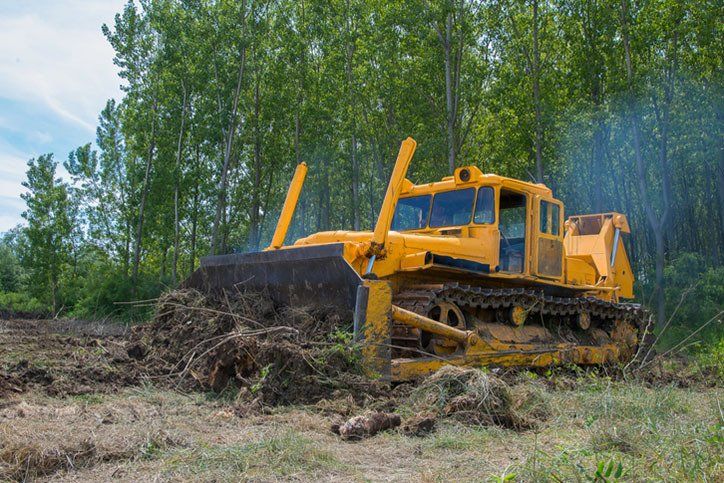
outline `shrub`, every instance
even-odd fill
[[[665,268],[666,288],[666,308],[667,318],[671,318],[670,326],[660,336],[658,346],[663,350],[673,347],[723,310],[724,296],[724,266],[708,267],[701,255],[690,253],[682,253]],[[693,352],[708,351],[724,339],[724,331],[720,323],[712,322],[689,341],[687,348]]]
[[[132,304],[118,303],[157,298],[166,287],[155,278],[147,275],[140,275],[134,292],[134,284],[129,276],[118,270],[110,269],[106,270],[94,270],[90,272],[80,290],[80,295],[72,312],[73,316],[99,318],[107,317],[125,321],[146,319],[151,315],[152,307],[137,307]]]
[[[40,316],[47,315],[51,309],[48,306],[37,299],[23,292],[0,292],[0,312],[6,313],[10,315],[33,316]]]

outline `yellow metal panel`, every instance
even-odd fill
[[[392,360],[391,372],[393,381],[403,381],[412,380],[429,375],[445,365],[471,366],[475,367],[490,366],[513,366],[544,367],[566,363],[586,365],[613,363],[619,360],[620,352],[616,344],[607,344],[603,346],[570,346],[560,345],[546,349],[520,344],[510,344],[505,348],[496,346],[482,351],[470,351],[466,353],[444,358],[396,359]]]
[[[365,370],[369,377],[380,377],[384,380],[389,378],[390,366],[390,346],[392,295],[390,283],[386,281],[374,280],[364,280],[363,284],[367,292],[366,306],[357,308],[364,310],[363,325],[362,331],[364,339],[362,350]]]

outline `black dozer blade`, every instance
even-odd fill
[[[316,306],[333,308],[341,314],[350,315],[354,312],[357,288],[363,282],[358,274],[343,257],[343,243],[291,248],[251,253],[242,253],[203,257],[199,268],[186,280],[180,285],[184,288],[194,288],[205,293],[219,293],[225,290],[230,293],[239,290],[243,292],[259,292],[267,294],[273,301],[279,304],[296,306]]]

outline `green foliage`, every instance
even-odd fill
[[[626,475],[621,461],[617,464],[612,459],[607,462],[599,462],[595,471],[589,478],[590,481],[598,483],[604,483],[618,481]]]
[[[702,371],[711,372],[715,374],[722,380],[724,380],[724,336],[723,338],[720,332],[718,339],[709,341],[703,344],[696,353],[696,358]]]
[[[20,283],[20,262],[18,257],[11,247],[4,243],[0,243],[0,291],[8,292],[18,290]]]
[[[73,229],[72,206],[67,185],[55,177],[57,165],[51,153],[28,161],[27,180],[22,185],[29,190],[22,197],[27,205],[27,210],[22,214],[29,224],[24,231],[27,243],[21,247],[22,264],[29,270],[29,290],[39,298],[50,303],[54,311],[59,307],[58,298],[59,280],[70,257],[70,239]]]
[[[26,292],[0,292],[0,311],[6,311],[10,313],[40,315],[48,314],[51,308],[46,304],[31,296]]]
[[[105,268],[93,267],[87,273],[78,289],[78,293],[82,294],[72,310],[72,315],[84,318],[112,318],[118,320],[128,321],[143,320],[151,314],[152,308],[147,303],[137,307],[133,304],[133,300],[147,300],[157,298],[165,287],[153,277],[142,274],[135,283],[128,275],[111,267]]]
[[[663,349],[669,348],[682,341],[692,333],[724,310],[724,266],[708,267],[702,256],[692,253],[681,253],[665,269],[667,313],[671,321],[669,326],[660,337],[659,346]],[[686,346],[691,350],[712,350],[724,340],[724,326],[715,320],[687,342]]]

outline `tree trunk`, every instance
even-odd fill
[[[181,160],[183,148],[183,140],[187,106],[187,94],[185,85],[182,81],[183,97],[181,119],[181,124],[179,132],[175,170],[174,199],[174,250],[172,264],[172,285],[175,286],[177,282],[177,276],[180,240],[180,227],[179,204],[180,179],[181,175]]]
[[[165,281],[166,275],[167,261],[168,249],[167,245],[166,245],[163,250],[162,255],[161,262],[160,266],[159,281],[163,283]]]
[[[359,189],[359,166],[357,158],[357,146],[356,148],[357,141],[355,133],[353,131],[351,139],[351,150],[352,172],[352,193],[353,215],[353,228],[356,232],[360,230],[360,212]]]
[[[228,173],[230,165],[233,143],[237,121],[238,106],[244,74],[246,59],[246,47],[244,44],[241,48],[239,68],[237,78],[237,82],[232,107],[232,111],[226,132],[226,139],[224,157],[218,185],[218,190],[216,211],[212,231],[211,254],[219,254],[219,249],[220,226],[222,219],[222,215],[225,210],[227,185],[228,183]],[[242,19],[242,34],[245,30],[245,24],[246,13]],[[242,0],[242,11],[246,12],[246,5],[246,0]]]
[[[295,160],[297,165],[302,162],[301,145],[300,141],[301,133],[301,125],[299,109],[301,108],[301,101],[300,99],[295,115]],[[298,230],[300,235],[306,235],[306,228],[305,224],[307,208],[306,198],[302,195],[299,200],[299,212],[298,216],[299,224]]]
[[[132,235],[132,229],[130,221],[126,218],[125,227],[125,241],[124,258],[123,263],[125,276],[128,277],[130,268],[130,261],[131,251],[130,247]]]
[[[452,175],[456,166],[455,135],[454,90],[452,71],[452,39],[453,15],[450,11],[446,16],[444,36],[439,28],[436,27],[439,39],[443,47],[444,59],[445,83],[446,105],[446,126],[448,150],[448,159],[449,171]]]
[[[54,268],[51,268],[50,282],[51,288],[51,299],[53,315],[55,317],[58,309],[57,306],[57,277],[53,274]]]
[[[356,118],[356,113],[353,64],[356,47],[354,40],[354,29],[350,4],[350,0],[346,0],[346,63],[345,67],[346,73],[348,110],[350,130],[350,149],[351,171],[352,197],[352,222],[354,231],[359,231],[360,227],[359,174],[359,169],[357,157]]]
[[[137,285],[140,261],[140,257],[142,246],[142,238],[144,219],[145,207],[149,188],[150,174],[152,166],[156,140],[156,118],[157,104],[155,98],[152,105],[152,117],[151,136],[148,151],[139,210],[134,251],[134,258],[132,276],[132,292],[135,297],[137,294]]]
[[[253,177],[251,206],[250,211],[249,240],[249,248],[254,251],[258,250],[260,241],[260,196],[262,168],[262,163],[261,154],[262,144],[260,122],[260,76],[257,74],[254,89],[254,142],[253,169],[252,173]]]
[[[593,198],[594,212],[599,213],[604,212],[603,193],[604,180],[609,171],[605,169],[605,147],[604,145],[607,141],[607,133],[606,124],[604,120],[600,118],[601,113],[597,112],[598,119],[596,120],[596,124],[594,130],[593,141],[592,164]]]
[[[199,207],[199,194],[198,185],[195,186],[193,201],[192,216],[191,224],[189,264],[189,273],[193,273],[195,269],[196,248]]]
[[[540,61],[539,38],[538,11],[538,0],[533,0],[533,49],[532,64],[531,68],[532,72],[534,105],[535,115],[535,151],[536,175],[538,183],[543,183],[543,177],[544,175],[542,154],[543,144],[543,133],[542,106],[540,88]]]
[[[720,146],[719,149],[717,167],[715,176],[718,194],[719,208],[719,216],[720,222],[719,227],[720,241],[724,242],[724,237],[722,235],[724,228],[724,147]]]

